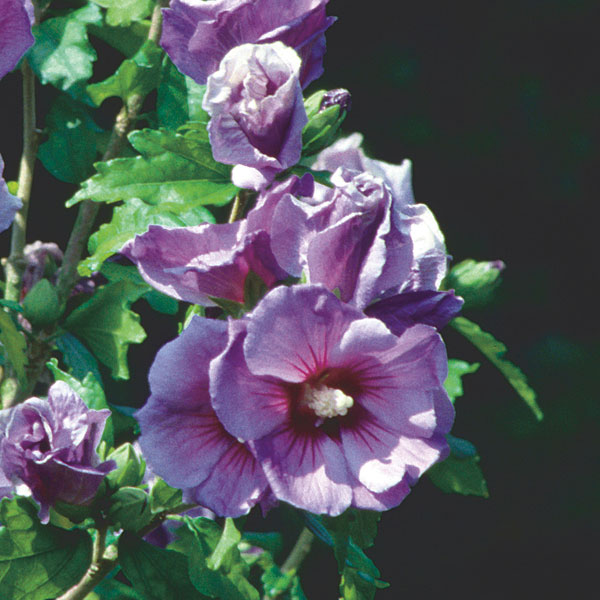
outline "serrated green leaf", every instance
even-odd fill
[[[171,61],[165,58],[161,73],[161,79],[158,87],[157,106],[158,121],[160,126],[174,131],[189,121],[200,121],[206,125],[209,119],[208,114],[202,109],[202,102],[206,86],[198,84],[178,70]]]
[[[104,81],[87,86],[87,92],[96,106],[100,106],[105,99],[112,97],[120,97],[125,103],[134,95],[144,97],[151,91],[157,87],[159,81],[160,65],[163,56],[162,51],[154,42],[147,40],[131,59],[124,60],[115,73]]]
[[[473,495],[488,498],[489,496],[487,485],[480,467],[479,466],[479,456],[474,456],[466,458],[459,458],[452,453],[445,461],[434,465],[426,472],[432,482],[443,491],[447,493],[457,493],[465,495]]]
[[[206,597],[198,592],[192,584],[188,573],[187,560],[184,555],[174,551],[161,549],[145,542],[135,535],[126,532],[120,536],[118,547],[120,564],[123,572],[138,592],[142,594],[145,600],[202,600]]]
[[[18,330],[11,316],[0,308],[0,342],[3,346],[5,355],[12,366],[18,379],[23,384],[26,380],[26,373],[25,368],[28,362],[27,355],[27,345],[24,336]]]
[[[49,525],[42,525],[37,515],[37,509],[28,499],[17,497],[13,499],[4,498],[0,503],[0,521],[4,526],[0,531],[0,587],[2,600],[44,600],[57,597],[79,581],[91,562],[92,542],[88,533],[77,529],[69,531]]]
[[[131,22],[142,20],[151,14],[154,4],[153,0],[92,0],[97,4],[107,9],[106,18],[106,23],[111,26],[128,26]]]
[[[114,378],[127,379],[129,375],[126,356],[129,343],[140,343],[145,339],[146,335],[139,322],[139,316],[129,309],[129,305],[139,297],[141,288],[125,281],[120,281],[101,287],[91,299],[76,309],[67,319],[64,325],[66,329],[84,341],[98,359],[110,368]]]
[[[454,289],[456,294],[462,297],[465,301],[463,309],[467,309],[482,306],[488,303],[493,297],[495,290],[501,282],[501,271],[504,266],[502,262],[476,261],[472,259],[467,259],[455,265],[447,276],[443,284],[444,289]]]
[[[444,387],[453,404],[458,396],[459,397],[463,395],[462,377],[467,374],[475,373],[481,364],[475,363],[471,364],[465,361],[457,359],[448,359],[448,374],[444,383]]]
[[[83,379],[81,380],[61,370],[58,366],[57,360],[53,357],[46,365],[53,375],[56,381],[64,381],[80,396],[88,408],[96,410],[109,409],[101,383],[101,378],[99,381],[93,372],[87,372]],[[112,419],[110,415],[106,422],[102,439],[111,447],[114,442],[114,433]]]
[[[93,164],[97,155],[98,137],[102,130],[94,123],[87,107],[65,95],[59,95],[52,106],[46,118],[45,128],[49,135],[48,140],[39,147],[38,156],[44,166],[53,176],[62,181],[69,183],[77,184],[93,174]]]
[[[156,513],[175,508],[182,503],[182,491],[178,489],[173,488],[161,479],[157,478],[150,492],[150,504],[152,512]]]
[[[229,202],[238,191],[225,174],[227,167],[222,169],[205,153],[192,158],[189,153],[194,153],[200,146],[194,142],[184,142],[181,133],[179,139],[175,142],[185,149],[186,156],[180,153],[183,148],[172,145],[173,151],[165,149],[160,155],[156,153],[156,147],[152,146],[152,154],[130,158],[123,158],[94,164],[98,173],[83,183],[80,190],[67,202],[67,207],[85,199],[103,202],[112,202],[134,198],[138,198],[151,205],[161,204],[164,208],[178,206],[189,208],[208,204],[223,205]],[[137,132],[130,138],[141,146],[141,137]],[[173,132],[162,132],[174,136]]]
[[[150,224],[160,225],[167,227],[178,227],[199,225],[204,222],[214,222],[214,219],[208,210],[200,206],[195,207],[184,210],[183,205],[180,212],[172,204],[169,211],[163,205],[149,206],[137,198],[133,198],[125,204],[115,207],[111,221],[100,226],[99,230],[91,236],[88,246],[91,256],[81,262],[78,268],[80,274],[88,277],[91,273],[99,270],[106,259],[119,251],[125,243],[137,235],[146,232]]]
[[[43,84],[49,83],[61,90],[66,91],[76,98],[85,98],[83,83],[92,76],[93,64],[97,57],[96,52],[88,41],[86,26],[92,23],[100,26],[102,22],[101,10],[95,5],[91,4],[62,16],[50,18],[33,27],[33,33],[37,41],[28,53],[28,59],[35,73]]]
[[[456,317],[450,322],[451,326],[465,337],[502,373],[509,383],[531,410],[538,420],[543,419],[543,414],[536,401],[536,393],[528,384],[525,374],[514,364],[504,358],[507,348],[503,343],[497,340],[490,334],[484,331],[475,323],[463,317]]]

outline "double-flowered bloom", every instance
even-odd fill
[[[110,410],[90,410],[79,397],[66,383],[58,381],[50,387],[47,399],[31,398],[13,408],[0,411],[0,497],[17,492],[29,492],[41,506],[40,517],[45,523],[48,519],[48,509],[58,501],[70,504],[86,504],[94,497],[104,476],[116,466],[113,461],[101,462],[96,453]]]
[[[413,203],[408,162],[384,172],[371,173],[361,163],[335,169],[331,188],[314,183],[311,176],[291,177],[262,191],[247,218],[237,224],[175,229],[153,227],[123,248],[149,283],[173,296],[208,305],[215,296],[243,303],[245,277],[254,270],[270,290],[253,311],[238,320],[221,321],[195,317],[179,338],[166,345],[158,354],[150,374],[151,397],[138,416],[141,427],[140,443],[151,467],[171,485],[184,489],[186,496],[222,515],[239,516],[257,503],[275,498],[316,513],[339,514],[350,506],[381,511],[399,504],[422,473],[448,453],[445,437],[453,422],[453,409],[443,387],[447,366],[445,347],[437,331],[459,310],[462,302],[451,293],[436,290],[446,270],[446,252],[438,226],[427,208]],[[309,283],[275,287],[286,277],[302,277]],[[262,255],[249,251],[253,240],[261,240]],[[221,284],[234,281],[226,292]]]

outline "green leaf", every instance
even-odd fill
[[[111,505],[108,511],[108,517],[115,525],[129,531],[137,531],[149,523],[152,517],[149,502],[149,497],[147,493],[136,487],[121,487],[110,497]]]
[[[125,487],[134,487],[139,485],[142,481],[146,468],[146,464],[142,456],[138,454],[130,443],[124,443],[107,455],[106,459],[115,461],[117,467],[106,475],[106,481],[109,487],[115,489]]]
[[[93,24],[88,25],[88,32],[97,37],[123,54],[127,58],[133,57],[140,49],[143,44],[147,41],[150,24],[148,20],[143,22],[133,22],[127,27],[111,27],[106,24],[100,26]]]
[[[71,374],[78,380],[82,381],[88,373],[91,373],[102,388],[102,379],[96,359],[86,347],[75,337],[69,333],[65,333],[56,339],[55,343],[58,349],[62,354],[64,362],[69,366]]]
[[[46,365],[53,375],[56,381],[64,381],[80,396],[88,408],[96,410],[109,409],[102,386],[101,382],[92,371],[87,372],[83,379],[81,380],[61,370],[58,366],[57,360],[53,357]],[[110,447],[114,442],[114,432],[112,418],[110,415],[106,422],[104,432],[102,438]]]
[[[208,204],[223,205],[229,202],[238,190],[230,181],[230,167],[214,162],[209,144],[203,141],[201,129],[192,129],[183,134],[160,130],[144,130],[133,132],[129,135],[130,142],[143,155],[132,158],[123,158],[95,164],[98,173],[83,183],[80,190],[67,202],[67,207],[87,198],[95,201],[108,202],[138,198],[151,205],[161,204],[163,208],[180,210]]]
[[[78,270],[82,276],[88,276],[101,269],[103,263],[107,258],[120,251],[123,245],[138,234],[146,233],[150,224],[161,225],[165,227],[180,227],[198,225],[204,222],[214,222],[212,215],[203,207],[199,206],[191,208],[170,205],[168,210],[165,205],[150,206],[136,198],[132,198],[125,204],[115,207],[111,221],[100,226],[99,230],[91,236],[88,246],[91,256],[80,263]]]
[[[480,365],[479,363],[470,364],[466,361],[455,359],[448,359],[448,374],[444,384],[445,389],[452,402],[454,403],[457,397],[463,396],[462,376],[473,373],[477,371]]]
[[[53,176],[62,181],[69,183],[77,184],[93,174],[93,164],[96,158],[99,135],[102,131],[93,120],[87,107],[65,95],[59,95],[52,106],[46,118],[46,130],[49,135],[49,139],[39,147],[38,156],[44,166]]]
[[[381,517],[381,513],[372,511],[350,508],[344,513],[347,517],[349,524],[349,534],[359,547],[363,549],[370,548],[374,543],[378,528],[378,524]]]
[[[543,414],[536,401],[536,392],[528,385],[526,377],[518,367],[504,358],[507,348],[503,343],[497,340],[490,334],[484,331],[475,323],[463,317],[456,317],[450,322],[451,326],[469,340],[505,377],[513,388],[529,407],[538,420],[543,419]]]
[[[212,554],[207,560],[207,566],[213,570],[218,570],[222,565],[226,557],[234,548],[237,549],[237,545],[241,540],[241,533],[238,531],[232,518],[226,518],[224,528],[220,539]]]
[[[467,259],[455,265],[447,276],[443,284],[444,289],[454,289],[456,294],[464,298],[465,302],[463,310],[488,304],[493,297],[495,290],[501,282],[501,272],[505,265],[499,261],[494,262],[486,261],[476,261],[472,259]]]
[[[120,536],[118,546],[120,564],[124,574],[132,584],[136,591],[142,594],[145,600],[202,600],[206,598],[196,590],[190,581],[186,557],[178,552],[162,549],[154,546],[129,533],[125,532]]]
[[[277,532],[246,532],[243,533],[243,541],[247,542],[249,545],[259,547],[267,551],[274,557],[281,553],[283,546],[283,537],[281,533]]]
[[[203,123],[205,129],[210,116],[202,109],[202,102],[206,87],[195,82],[189,77],[181,73],[169,59],[165,58],[162,69],[157,99],[157,112],[159,125],[167,129],[176,130],[190,121],[198,121]]]
[[[139,316],[129,309],[130,304],[139,298],[141,288],[125,281],[120,281],[99,288],[95,295],[69,315],[64,325],[66,329],[84,341],[98,359],[110,369],[114,378],[127,379],[129,375],[126,356],[129,344],[142,342],[146,336],[145,332],[139,323]]]
[[[58,297],[56,289],[47,279],[40,279],[29,291],[25,297],[23,303],[23,314],[30,322],[33,327],[41,327],[51,324],[58,320],[62,313],[62,309]]]
[[[181,504],[182,500],[182,491],[178,489],[173,488],[161,479],[157,478],[150,492],[150,504],[152,512],[156,513],[172,509]]]
[[[295,570],[284,573],[275,565],[272,565],[265,570],[261,577],[261,580],[263,584],[264,597],[269,598],[277,598],[287,591],[292,585],[293,581],[295,578]]]
[[[160,65],[162,58],[162,51],[154,42],[147,40],[131,59],[124,60],[115,73],[104,81],[87,86],[87,92],[96,106],[100,106],[105,99],[116,96],[121,98],[126,104],[134,95],[144,97],[158,85],[160,69]]]
[[[2,344],[6,357],[11,364],[20,382],[23,383],[26,381],[26,375],[25,368],[28,362],[27,355],[27,345],[24,337],[18,330],[11,316],[0,308],[0,343]]]
[[[473,495],[488,498],[489,494],[485,480],[479,464],[479,456],[475,456],[464,458],[459,458],[452,453],[445,461],[434,465],[426,472],[432,482],[443,491],[447,493],[456,493],[466,495]]]
[[[92,0],[97,4],[107,9],[106,18],[106,23],[111,26],[128,26],[131,22],[141,20],[147,17],[151,14],[154,4],[153,0]]]
[[[0,503],[0,522],[5,525],[0,531],[0,589],[2,593],[2,600],[44,600],[57,597],[78,582],[91,562],[92,542],[88,533],[77,529],[69,531],[49,525],[42,525],[37,515],[37,509],[28,499],[17,497],[13,499],[4,498]]]
[[[91,4],[79,9],[68,13],[64,16],[50,18],[33,27],[33,32],[36,42],[28,54],[28,59],[35,73],[43,84],[49,83],[61,90],[66,91],[76,98],[85,98],[83,83],[91,77],[93,69],[92,65],[98,56],[88,40],[86,26],[93,23],[99,26],[102,22],[101,10],[95,5]]]
[[[212,556],[213,551],[215,552],[223,536],[217,524],[210,520],[201,518],[193,519],[186,517],[184,521],[193,535],[189,553],[190,580],[198,590],[209,597],[230,600],[259,600],[259,592],[246,580],[247,568],[237,547],[229,547],[229,540],[232,534],[228,533],[224,545],[228,545],[228,551],[216,562]],[[214,566],[217,562],[221,565],[217,571],[210,568],[209,563]]]

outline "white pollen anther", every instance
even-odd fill
[[[345,416],[353,405],[354,401],[352,397],[345,394],[342,390],[325,386],[314,387],[306,384],[304,392],[304,400],[307,406],[313,410],[317,416],[324,418],[329,418],[337,416]]]

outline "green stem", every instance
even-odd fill
[[[280,569],[282,573],[287,573],[291,571],[297,571],[306,557],[310,552],[314,538],[314,534],[310,530],[305,527],[301,532],[295,544]],[[271,600],[275,596],[265,594],[262,600]]]
[[[35,76],[26,58],[21,65],[23,88],[23,150],[20,163],[17,194],[20,198],[23,205],[21,209],[16,215],[12,226],[11,243],[10,253],[6,265],[6,275],[5,300],[20,301],[21,279],[25,267],[24,256],[24,249],[26,241],[27,220],[36,158],[39,140],[36,130],[36,115]]]
[[[93,547],[92,561],[86,572],[80,581],[55,600],[83,600],[113,569],[118,563],[117,549],[113,546],[106,547],[106,540],[107,526],[99,527]]]
[[[245,190],[240,190],[236,196],[234,200],[229,218],[227,223],[233,223],[238,220],[242,218],[248,198],[249,192]]]

